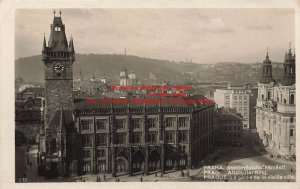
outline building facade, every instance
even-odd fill
[[[128,104],[109,104],[97,103],[89,104],[86,100],[76,103],[75,108],[76,116],[76,126],[77,130],[80,135],[82,144],[82,155],[80,164],[84,173],[110,173],[114,176],[125,173],[131,175],[138,172],[144,172],[147,174],[154,171],[176,170],[190,168],[196,165],[208,155],[214,146],[213,123],[213,112],[214,106],[198,105],[200,106],[187,105],[176,107],[170,105],[166,100],[178,100],[178,98],[167,97],[165,98],[160,98],[158,104],[136,104],[129,100]],[[97,99],[98,102],[104,99]]]
[[[218,109],[217,109],[215,113],[217,127],[218,129],[218,137],[217,141],[216,141],[218,145],[231,145],[233,146],[241,142],[242,133],[243,129],[243,118],[237,115],[229,110],[223,107]]]
[[[219,107],[232,108],[236,110],[237,112],[243,116],[243,129],[249,130],[250,107],[250,103],[251,91],[252,90],[246,89],[243,87],[229,87],[226,89],[217,89],[214,93],[214,100],[218,106]]]
[[[285,55],[284,63],[283,76],[279,81],[275,81],[272,76],[272,63],[269,57],[268,53],[262,65],[262,76],[258,83],[258,94],[256,112],[257,117],[256,122],[257,129],[262,143],[268,149],[275,155],[291,156],[295,156],[296,140],[296,109],[295,97],[296,93],[295,78],[295,54],[293,55],[290,48]]]

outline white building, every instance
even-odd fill
[[[249,129],[250,100],[251,90],[245,89],[242,87],[229,87],[226,89],[217,89],[214,93],[214,100],[219,107],[232,108],[236,110],[237,112],[243,116],[243,129]]]
[[[283,76],[279,81],[275,81],[272,76],[272,64],[267,53],[266,58],[262,65],[262,76],[258,83],[258,94],[256,112],[256,125],[261,141],[274,155],[295,156],[296,140],[295,132],[296,126],[296,117],[295,97],[296,93],[295,80],[295,53],[293,56],[290,48],[289,50],[285,55],[285,59],[284,63]]]
[[[127,86],[129,82],[129,80],[128,73],[126,68],[125,68],[120,72],[119,76],[120,82],[120,86]]]

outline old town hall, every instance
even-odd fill
[[[74,176],[89,173],[109,173],[113,175],[143,173],[148,174],[170,170],[186,169],[195,166],[208,155],[214,146],[215,130],[213,123],[214,104],[207,104],[199,103],[171,105],[163,99],[180,98],[193,99],[206,98],[202,96],[178,97],[161,97],[158,104],[132,103],[123,104],[103,103],[88,103],[86,99],[73,99],[73,65],[75,61],[75,52],[72,36],[68,42],[65,31],[66,27],[63,23],[61,15],[57,17],[54,12],[53,22],[50,27],[51,33],[47,43],[45,36],[43,42],[42,57],[45,73],[45,98],[44,125],[40,133],[40,140],[38,156],[39,169],[44,175],[65,176]]]

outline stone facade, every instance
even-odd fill
[[[76,120],[76,127],[79,134],[82,146],[82,156],[79,163],[81,174],[90,173],[110,173],[114,176],[125,173],[131,175],[138,172],[143,172],[147,173],[158,171],[185,169],[196,165],[207,156],[214,145],[215,140],[213,122],[213,105],[196,109],[189,107],[174,108],[164,107],[157,107],[150,109],[146,108],[114,108],[108,109],[101,107],[103,104],[97,107],[89,105],[84,101],[75,104]]]
[[[269,149],[274,155],[290,156],[294,156],[296,147],[296,107],[295,98],[296,94],[295,79],[295,55],[293,56],[290,48],[288,53],[285,57],[284,70],[283,78],[278,81],[273,80],[271,73],[263,75],[258,84],[258,94],[256,110],[256,117],[257,115],[256,124],[257,128],[262,144]],[[268,55],[267,56],[268,61],[264,61],[264,66],[262,67],[266,70],[271,70],[272,65]]]

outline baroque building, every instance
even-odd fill
[[[150,173],[154,171],[176,170],[195,166],[209,154],[213,148],[215,139],[213,119],[214,103],[204,103],[205,96],[175,97],[153,97],[118,99],[105,98],[101,99],[73,99],[73,64],[75,60],[75,52],[72,38],[67,42],[64,25],[61,16],[57,17],[54,12],[53,22],[50,27],[51,32],[48,45],[44,36],[42,55],[45,72],[45,109],[43,126],[40,133],[38,155],[39,173],[46,176],[73,176],[88,173],[97,173],[101,172],[110,173],[114,176],[124,173],[131,175],[138,172]],[[126,69],[119,75],[123,79],[120,85],[127,85],[128,75]]]
[[[293,55],[290,47],[288,51],[285,55],[283,70],[283,75],[281,79],[276,81],[272,76],[272,63],[267,52],[266,58],[262,65],[262,74],[258,84],[258,95],[256,109],[256,125],[262,144],[275,155],[288,156],[295,156],[296,142],[296,108],[295,97],[296,93],[295,78],[295,54]]]

